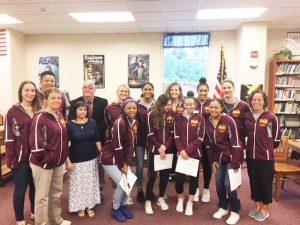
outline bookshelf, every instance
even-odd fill
[[[275,60],[270,62],[269,77],[269,90],[268,94],[269,100],[269,110],[273,112],[278,118],[280,125],[283,130],[283,135],[289,136],[290,138],[294,138],[297,130],[300,126],[300,60]]]

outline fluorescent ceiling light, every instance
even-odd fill
[[[0,24],[14,24],[21,23],[23,22],[19,20],[6,14],[0,14]]]
[[[123,22],[136,21],[131,13],[132,12],[91,12],[87,13],[69,13],[71,16],[80,22]]]
[[[198,20],[221,19],[234,19],[251,18],[258,17],[264,12],[268,9],[266,8],[236,8],[234,9],[212,9],[198,10],[197,17]]]

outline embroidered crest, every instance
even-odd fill
[[[14,117],[12,120],[12,129],[15,136],[19,137],[20,135],[19,127],[17,123],[17,121]]]
[[[240,110],[237,109],[232,111],[234,117],[236,117],[240,116],[241,113]]]
[[[60,124],[64,126],[66,126],[66,122],[63,118],[61,119],[60,120]]]
[[[182,113],[184,111],[184,107],[178,107],[177,109],[177,113]]]
[[[259,122],[260,126],[264,127],[267,126],[268,122],[268,119],[260,119]]]
[[[204,112],[210,113],[210,107],[208,106],[206,106],[204,110],[206,111]]]
[[[172,123],[173,119],[173,118],[170,114],[168,117],[167,115],[166,122],[167,123]]]
[[[133,132],[136,134],[137,132],[137,125],[134,124],[132,127]]]
[[[191,125],[193,126],[197,126],[199,123],[199,121],[194,119],[192,120],[191,121]]]
[[[221,123],[218,127],[219,132],[223,132],[222,133],[226,131],[226,125],[222,124]]]

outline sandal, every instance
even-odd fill
[[[30,218],[31,220],[35,220],[35,214],[33,213],[31,213]]]
[[[82,217],[81,218],[85,216],[85,211],[83,210],[79,210],[77,213],[78,217]]]
[[[95,214],[94,210],[88,209],[86,209],[86,211],[89,217],[91,218],[95,216]]]

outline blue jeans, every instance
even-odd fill
[[[116,165],[102,165],[105,171],[112,180],[117,184],[117,188],[116,188],[113,200],[113,209],[120,209],[118,208],[122,205],[127,205],[128,196],[127,196],[125,192],[122,188],[119,183],[123,174],[120,170]]]
[[[241,207],[240,202],[238,198],[236,190],[232,191],[230,189],[230,183],[229,179],[228,170],[231,169],[231,163],[228,163],[224,164],[219,164],[219,167],[217,167],[216,176],[216,187],[217,193],[219,200],[219,205],[218,203],[219,208],[221,208],[227,210],[228,206],[229,203],[230,205],[231,211],[237,213],[239,212]]]
[[[13,169],[12,171],[14,184],[15,184],[15,188],[13,198],[13,203],[15,214],[16,221],[23,221],[24,219],[24,204],[27,187],[29,184],[29,197],[31,208],[31,212],[34,213],[34,205],[35,189],[33,181],[32,172],[29,163],[20,163],[18,167]]]
[[[146,149],[147,148],[145,148],[141,146],[136,146],[135,152],[136,154],[137,164],[136,169],[137,181],[137,185],[139,189],[142,189],[143,185],[143,173],[144,161],[144,157]]]

